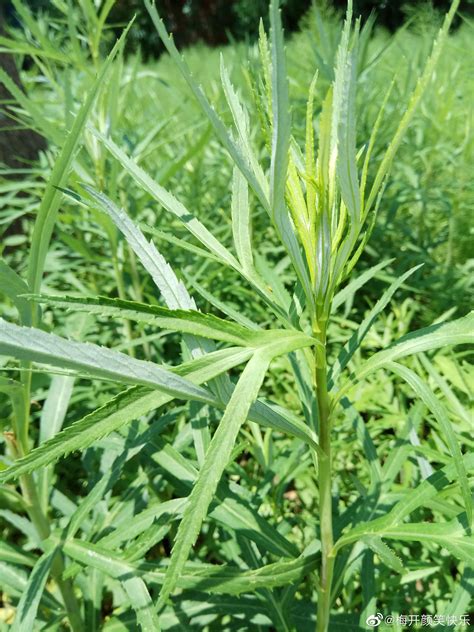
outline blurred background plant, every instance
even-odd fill
[[[360,293],[348,292],[331,326],[332,359],[337,356],[338,346],[379,298],[382,290],[410,267],[425,263],[402,287],[351,362],[356,369],[367,352],[386,347],[408,331],[466,313],[472,300],[473,117],[472,108],[472,2],[464,2],[432,83],[399,150],[369,246],[357,266],[360,274],[387,260]],[[16,164],[0,169],[0,256],[23,278],[27,277],[26,251],[51,168],[117,33],[135,10],[133,4],[53,1],[16,3],[0,43],[0,55],[12,54],[23,83],[20,93],[1,75],[9,94],[2,99],[1,114],[19,129],[36,132],[43,140],[37,158],[15,153]],[[89,123],[121,146],[162,185],[174,192],[226,245],[231,241],[230,188],[233,173],[227,154],[211,132],[168,56],[152,59],[161,49],[141,6],[128,39],[127,55],[120,52],[90,111]],[[341,514],[353,503],[363,503],[372,476],[364,456],[367,445],[363,429],[369,427],[390,489],[384,501],[400,496],[426,473],[426,462],[439,468],[448,462],[449,452],[432,416],[403,384],[380,371],[357,394],[354,411],[341,415],[335,448],[336,468],[343,472],[334,492]],[[224,271],[174,219],[152,204],[150,198],[86,128],[67,186],[85,181],[123,204],[148,237],[156,242],[204,311],[264,323],[269,317],[265,306],[229,268]],[[440,15],[426,3],[360,3],[354,9],[367,15],[378,4],[378,19],[367,21],[359,52],[357,147],[366,143],[391,79],[396,78],[373,155],[380,157],[429,51]],[[268,13],[256,2],[214,3],[161,2],[160,11],[186,52],[187,63],[219,112],[230,119],[218,79],[221,53],[239,92],[252,114],[250,135],[260,158],[268,142],[256,93],[259,81],[254,12]],[[63,199],[46,259],[42,291],[119,297],[157,304],[156,290],[108,218]],[[302,548],[314,536],[317,493],[310,460],[299,442],[274,434],[260,440],[246,430],[240,460],[232,466],[231,479],[245,489],[252,505],[282,534]],[[459,592],[460,567],[451,555],[432,546],[405,543],[397,546],[397,553],[410,561],[402,574],[396,576],[366,551],[356,555],[345,574],[344,601],[360,617],[374,602],[366,599],[375,576],[378,585],[377,606],[390,613],[409,601],[413,611],[439,612]],[[136,510],[187,493],[194,470],[177,478],[182,458],[195,459],[183,406],[171,409],[155,461],[146,453],[130,459],[109,495],[91,509],[83,525],[87,538],[96,539],[113,526],[122,529],[121,548],[130,546],[124,534]],[[314,71],[320,71],[314,106],[317,128],[323,97],[330,82],[342,25],[337,5],[316,2],[315,6],[287,2],[282,13],[288,30],[287,51],[295,137],[304,143],[305,105]],[[179,338],[151,330],[148,326],[44,307],[44,326],[72,339],[87,339],[139,357],[174,364],[179,351]],[[53,524],[62,526],[110,467],[111,454],[119,456],[132,441],[136,425],[58,463],[51,474],[54,488],[47,502]],[[444,402],[466,452],[473,448],[470,418],[472,371],[465,351],[444,350],[412,364]],[[35,558],[36,542],[27,523],[11,517],[19,508],[16,496],[3,491],[0,530],[6,545],[3,549],[4,618],[11,614]],[[88,597],[88,622],[93,630],[105,621],[110,630],[131,629],[126,599],[114,581],[98,572],[79,576]],[[295,284],[291,269],[261,208],[252,201],[253,228],[259,271],[273,291],[283,296]],[[76,378],[74,385],[62,384],[70,404],[56,412],[58,425],[66,427],[117,393],[115,384]],[[281,357],[264,386],[264,395],[291,411],[302,413],[289,362]],[[181,613],[199,629],[222,623],[223,597],[190,593]],[[212,518],[203,537],[202,560],[236,560],[240,554],[226,526]],[[32,377],[32,440],[39,440],[41,420],[51,414],[46,402],[54,383],[45,373],[35,372]],[[276,593],[300,627],[311,619],[311,582],[295,596],[292,588]],[[234,626],[243,612],[258,627],[268,629],[270,597],[259,595],[257,600],[241,598]],[[168,554],[176,527],[171,522],[164,537],[146,553],[149,562]],[[420,520],[431,521],[438,512],[453,516],[445,497],[418,511]],[[0,428],[9,428],[12,409],[10,398],[0,390]],[[7,319],[16,318],[14,306],[1,286],[0,311]],[[59,605],[55,600],[41,604],[40,615],[46,621]],[[146,533],[133,542],[138,554],[146,544]],[[179,615],[168,616],[171,630],[181,626]],[[8,376],[13,370],[2,356],[0,366]],[[230,37],[241,40],[226,47]]]
[[[267,0],[157,0],[156,5],[159,12],[163,17],[168,30],[174,33],[177,44],[181,47],[203,42],[208,46],[218,46],[236,40],[256,41],[258,34],[258,24],[261,17],[267,27]],[[377,16],[377,24],[393,32],[409,19],[424,25],[439,23],[450,5],[449,0],[421,0],[394,2],[386,0],[354,0],[354,13],[366,20],[373,14]],[[157,57],[163,52],[163,46],[151,24],[142,0],[116,0],[110,8],[108,27],[116,34],[136,15],[136,21],[130,32],[127,43],[127,50],[134,51],[139,47],[145,57]],[[283,24],[287,33],[297,30],[301,20],[313,6],[325,12],[336,11],[340,14],[346,10],[346,0],[282,0]],[[54,13],[56,7],[63,7],[68,3],[63,0],[29,0],[25,3],[36,15],[43,12]],[[17,19],[11,0],[3,0],[4,14],[12,24]],[[460,13],[465,16],[474,15],[474,0],[463,0],[460,5]],[[459,25],[461,18],[457,18],[455,25]],[[82,0],[78,4],[88,4]]]
[[[473,184],[470,175],[474,151],[472,110],[469,105],[473,82],[470,69],[473,35],[468,15],[473,4],[461,3],[459,27],[442,58],[434,81],[397,156],[374,235],[360,265],[375,263],[382,255],[395,258],[402,254],[408,266],[425,263],[413,283],[418,293],[420,326],[456,304],[459,315],[467,311],[472,297],[470,209],[473,197]],[[110,129],[115,140],[135,151],[164,185],[170,183],[196,204],[196,211],[226,229],[225,209],[229,199],[227,185],[230,166],[224,152],[210,135],[185,87],[165,56],[158,63],[144,64],[137,40],[131,47],[128,62],[115,72],[122,77],[123,95],[115,88],[107,95],[104,91],[97,114],[102,131]],[[106,3],[96,19],[79,2],[73,10],[74,20],[65,28],[71,6],[63,0],[48,3],[22,3],[28,15],[32,6],[38,9],[29,21],[15,12],[10,38],[5,37],[0,50],[16,52],[16,65],[23,68],[24,90],[31,93],[44,118],[63,130],[67,129],[111,36],[109,24],[114,24],[113,11],[125,9],[118,3]],[[360,48],[360,108],[358,143],[362,146],[372,127],[388,77],[396,76],[395,86],[386,108],[388,115],[374,151],[380,153],[403,104],[412,88],[422,59],[427,55],[440,15],[425,2],[407,3],[405,13],[411,21],[392,37],[370,17]],[[341,28],[340,14],[327,1],[315,4],[301,19],[302,31],[292,37],[288,45],[294,123],[300,127],[303,142],[305,97],[315,68],[319,70],[322,89],[316,95],[316,109],[329,81]],[[253,96],[256,56],[253,47],[243,43],[209,50],[199,43],[186,54],[194,73],[220,109],[224,102],[216,81],[220,53],[231,69],[232,78],[259,117]],[[39,193],[41,182],[19,180],[9,183],[4,198],[2,229],[8,236],[1,246],[5,249],[25,242],[28,225],[20,220],[31,207],[16,194]],[[39,132],[52,149],[64,132],[49,133],[51,128],[41,130],[15,98],[5,99],[1,110],[4,121],[18,129],[22,127]],[[92,138],[85,143],[98,181],[102,184],[108,159]],[[79,226],[69,220],[61,234],[67,239],[78,239]],[[125,179],[114,167],[107,181],[112,193]],[[172,2],[173,8],[161,12],[172,24],[174,12],[181,14],[184,6]],[[131,203],[138,214],[146,199],[139,190]],[[173,255],[183,260],[183,270],[189,254],[169,243]],[[47,170],[47,152],[29,173]],[[256,216],[256,234],[268,240],[268,227],[260,227]],[[251,127],[257,143],[266,143],[256,125]],[[212,261],[205,261],[203,272],[212,276]],[[19,150],[6,143],[8,160]],[[23,168],[28,168],[32,156],[24,155]],[[235,288],[240,300],[246,300],[244,290]],[[374,301],[380,288],[375,282],[372,286]],[[48,53],[35,54],[44,43]],[[209,174],[213,174],[213,186],[208,188]],[[197,3],[203,12],[209,4]],[[183,36],[179,26],[175,36]],[[19,168],[18,155],[13,166]]]

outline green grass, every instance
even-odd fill
[[[15,93],[5,112],[47,137],[49,149],[20,173],[2,173],[0,212],[0,417],[5,448],[0,473],[0,551],[1,629],[111,630],[365,630],[369,615],[467,613],[472,576],[472,502],[469,480],[473,465],[469,349],[474,325],[469,310],[469,209],[473,199],[469,176],[472,153],[469,70],[470,22],[448,37],[449,18],[435,41],[437,27],[418,22],[390,37],[369,23],[359,32],[355,22],[312,9],[299,32],[284,44],[276,1],[270,7],[272,30],[254,47],[192,48],[181,59],[148,2],[150,13],[171,55],[150,64],[123,55],[123,39],[113,46],[102,18],[88,1],[73,10],[58,1],[62,19],[56,22],[22,12],[22,28],[0,41],[0,47],[33,57],[33,66],[23,75],[27,95]]]

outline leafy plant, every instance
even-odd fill
[[[394,157],[433,74],[459,2],[454,1],[397,128],[370,177],[373,150],[384,119],[389,90],[364,148],[356,148],[356,98],[360,22],[353,29],[350,4],[338,45],[333,80],[322,102],[315,147],[314,105],[319,80],[315,75],[307,97],[303,151],[292,133],[284,43],[277,0],[270,3],[270,43],[262,29],[259,44],[261,73],[253,87],[267,154],[254,142],[253,118],[232,83],[224,61],[221,65],[222,89],[232,121],[231,131],[194,79],[150,1],[145,3],[165,47],[215,134],[228,153],[233,165],[230,206],[232,245],[220,239],[185,204],[142,168],[137,157],[114,141],[106,126],[95,125],[90,114],[108,74],[120,73],[122,37],[102,66],[99,46],[102,20],[89,15],[98,35],[89,39],[98,73],[56,159],[35,221],[26,283],[3,261],[0,267],[0,286],[17,308],[20,325],[0,319],[0,354],[20,361],[20,379],[2,378],[0,388],[12,401],[12,430],[6,434],[10,457],[0,476],[4,491],[30,520],[4,509],[3,517],[24,532],[43,553],[37,558],[6,545],[2,560],[32,567],[28,580],[7,563],[0,571],[10,590],[21,592],[14,627],[29,628],[43,607],[60,622],[66,612],[71,629],[98,629],[104,591],[114,591],[114,600],[136,612],[131,623],[118,612],[109,627],[139,624],[143,630],[166,629],[192,619],[205,628],[208,614],[222,613],[228,629],[252,625],[286,630],[305,629],[304,608],[285,607],[298,601],[317,603],[316,630],[336,629],[341,619],[332,610],[361,551],[365,554],[362,571],[373,580],[374,555],[389,569],[403,574],[405,561],[385,541],[441,545],[467,569],[472,556],[472,503],[468,475],[474,459],[463,452],[445,406],[419,374],[420,365],[445,394],[461,419],[466,413],[434,366],[427,352],[472,341],[473,315],[408,332],[361,361],[358,356],[376,321],[417,267],[394,280],[356,328],[339,332],[340,353],[333,358],[329,325],[337,322],[337,311],[388,264],[384,261],[347,282],[370,238]],[[57,214],[65,196],[105,229],[114,259],[118,259],[118,230],[129,249],[131,262],[138,260],[150,276],[165,306],[126,298],[123,270],[115,266],[119,297],[42,293],[44,272]],[[388,493],[407,454],[400,448],[383,465],[353,401],[378,371],[407,386],[429,412],[437,438],[448,447],[437,472],[426,461],[429,452],[418,449],[423,480],[400,495]],[[131,216],[133,201],[118,193],[119,171],[192,236],[177,243],[198,258],[206,258],[247,287],[265,315],[258,321],[253,312],[242,314],[195,283],[196,289],[227,318],[201,311],[172,266]],[[263,478],[274,473],[272,443],[276,432],[288,438],[283,478],[303,460],[305,480],[316,487],[317,521],[306,514],[301,536],[292,527],[293,516],[266,521],[251,495],[251,478],[243,465],[248,437]],[[52,333],[40,305],[126,322],[127,353]],[[333,446],[347,417],[361,440],[371,480],[359,497],[340,513],[336,510],[335,483],[343,472]],[[53,464],[63,456],[92,447],[104,448],[95,482],[72,506],[60,495],[50,496]],[[125,388],[61,430],[76,378],[123,384]],[[292,271],[287,286],[257,249],[252,224],[257,209],[262,209],[278,242],[278,255]],[[38,446],[32,447],[31,381],[36,365],[48,366],[54,375],[41,416]],[[181,363],[154,362],[142,327],[180,334]],[[261,396],[267,378],[283,370],[301,407],[298,412]],[[108,501],[134,456],[143,464],[128,478],[124,499]],[[78,144],[85,133],[99,188],[78,181],[91,168]],[[435,502],[450,520],[433,523],[416,518],[419,510]],[[217,559],[198,542],[200,534],[223,541]],[[45,131],[51,126],[24,98],[24,107]],[[164,479],[172,480],[176,494],[154,498]],[[50,574],[60,588],[62,603],[45,587]],[[51,528],[50,503],[64,515]],[[172,425],[179,431],[173,442],[161,437]],[[452,599],[465,604],[465,589],[461,586]],[[174,533],[169,559],[163,540]],[[134,331],[144,353],[135,358]],[[146,556],[159,545],[161,561]],[[262,619],[258,604],[263,602],[267,619]],[[107,186],[108,165],[115,183]],[[452,493],[451,503],[442,498],[447,489]],[[276,501],[268,514],[280,511]],[[7,483],[19,482],[20,492]],[[197,560],[189,561],[194,546]]]

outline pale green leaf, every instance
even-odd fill
[[[60,130],[52,124],[44,117],[40,107],[37,107],[35,104],[23,91],[5,71],[3,68],[0,68],[0,81],[17,102],[30,116],[34,125],[43,134],[56,143],[60,144],[63,136]],[[0,48],[4,38],[0,37]]]
[[[474,342],[474,311],[469,314],[452,322],[433,325],[408,334],[391,345],[386,349],[376,353],[360,367],[354,377],[354,381],[360,381],[373,372],[384,367],[388,363],[410,355],[450,345],[465,344]]]
[[[453,0],[449,11],[446,15],[444,22],[433,45],[431,54],[425,65],[423,72],[420,76],[399,124],[397,130],[390,143],[378,169],[366,203],[366,214],[376,199],[383,182],[390,168],[395,155],[401,143],[405,133],[413,117],[417,107],[428,86],[433,75],[444,46],[451,23],[459,6],[460,0]]]
[[[285,193],[286,187],[291,128],[285,54],[280,12],[278,0],[271,0],[270,5],[271,40],[272,62],[272,111],[273,115],[272,136],[272,147],[270,171],[270,213],[280,238],[290,257],[309,303],[313,303],[313,295],[307,268],[304,262],[285,202]]]
[[[351,218],[351,222],[355,224],[359,222],[361,213],[358,176],[357,176],[356,153],[355,105],[356,93],[356,52],[349,49],[349,38],[351,14],[348,12],[337,55],[333,99],[333,114],[332,129],[335,136],[333,143],[337,143],[337,158],[336,162],[337,174],[342,197]]]
[[[46,399],[41,412],[40,422],[39,443],[42,443],[52,438],[61,430],[69,405],[74,385],[74,377],[59,375],[53,375]],[[51,491],[51,470],[47,468],[38,473],[37,482],[38,494],[45,508],[48,504],[49,495]]]
[[[31,291],[38,292],[40,288],[46,256],[49,246],[61,200],[62,194],[58,187],[64,186],[80,142],[83,131],[99,90],[103,84],[110,65],[113,59],[122,45],[131,23],[116,43],[108,57],[83,103],[75,119],[71,130],[67,136],[62,149],[55,163],[38,211],[33,231],[28,270],[28,284]]]
[[[446,411],[442,404],[435,396],[429,388],[414,371],[406,367],[396,363],[389,363],[387,367],[406,381],[433,414],[439,424],[444,435],[452,457],[456,465],[461,489],[469,522],[472,522],[472,500],[467,473],[464,467],[461,450]]]
[[[347,284],[346,286],[335,295],[332,304],[332,311],[334,312],[343,304],[347,301],[351,300],[357,291],[378,274],[381,270],[394,261],[394,259],[387,259],[361,273]]]
[[[19,42],[13,39],[2,36],[0,38],[0,52],[4,53],[6,52],[37,56],[41,58],[42,57],[69,64],[72,61],[68,57],[61,52],[51,47],[46,50],[30,44],[26,42]]]
[[[251,220],[248,193],[248,186],[240,171],[234,168],[233,178],[232,201],[232,229],[235,248],[240,262],[244,271],[249,275],[253,269],[252,239],[251,241]]]
[[[192,234],[207,248],[223,262],[238,270],[239,266],[235,258],[184,205],[165,189],[157,183],[140,167],[130,158],[110,139],[93,130],[93,132],[143,189],[148,193],[168,211],[174,215],[182,222],[184,227]],[[117,224],[119,220],[122,224],[131,223],[123,210],[114,205],[112,201],[102,193],[97,192],[87,185],[83,184],[83,188],[92,196],[101,209],[108,213]]]
[[[386,545],[380,537],[372,535],[362,537],[362,542],[366,544],[373,552],[377,554],[381,561],[388,567],[398,573],[402,574],[404,571],[403,565],[400,559],[391,548]]]
[[[27,284],[4,260],[0,258],[0,292],[6,295],[13,303],[17,309],[23,324],[30,325],[31,315],[31,307],[26,299],[21,295],[23,295],[29,292]]]
[[[452,459],[449,464],[434,473],[413,489],[406,492],[400,500],[384,515],[368,522],[362,523],[353,527],[339,538],[335,545],[335,549],[338,550],[347,545],[356,542],[365,535],[377,534],[384,538],[384,534],[397,526],[410,514],[420,507],[426,505],[443,489],[456,480],[458,475],[458,466]],[[462,459],[465,470],[469,471],[474,468],[474,454],[466,454]]]
[[[0,355],[11,355],[17,359],[45,363],[60,368],[84,371],[94,377],[114,380],[119,382],[143,385],[158,389],[172,396],[201,401],[210,401],[206,391],[167,369],[147,361],[134,359],[124,354],[93,344],[66,340],[54,334],[47,333],[37,329],[18,326],[0,319]]]
[[[246,158],[242,153],[240,149],[230,136],[225,126],[210,104],[201,87],[196,84],[185,62],[176,48],[172,38],[168,34],[162,20],[160,18],[155,7],[149,0],[145,0],[145,5],[149,13],[161,39],[177,68],[190,88],[203,112],[209,120],[217,136],[224,146],[232,158],[234,162],[242,173],[257,196],[259,200],[265,209],[269,210],[269,201],[258,180],[255,176]]]
[[[221,55],[221,79],[226,99],[233,116],[234,124],[238,134],[239,145],[246,160],[253,173],[256,180],[265,196],[268,197],[268,184],[263,171],[256,157],[250,141],[248,115],[239,101],[238,97],[232,85],[226,68],[224,64],[223,58]],[[245,183],[246,181],[245,175],[239,169],[238,171]]]
[[[40,442],[44,442],[52,437],[61,430],[68,407],[74,384],[74,378],[67,376],[53,376],[46,400],[41,412],[40,425]]]
[[[12,466],[0,472],[0,482],[5,482],[26,473],[52,463],[73,451],[85,449],[98,439],[104,437],[128,423],[171,401],[173,397],[157,391],[150,391],[143,387],[134,387],[121,393],[102,406],[66,428],[21,459],[16,460]],[[223,372],[246,361],[251,353],[247,350],[230,350],[226,349],[183,365],[178,370],[190,380],[198,384],[209,380]],[[208,401],[213,402],[211,394]]]
[[[120,581],[136,614],[138,622],[143,632],[159,632],[160,626],[154,605],[145,583],[138,575],[136,570],[129,564],[118,557],[109,554],[96,545],[80,541],[68,540],[63,544],[63,549],[67,555],[86,565],[100,570],[109,576]]]
[[[223,417],[212,439],[205,456],[205,460],[200,470],[198,478],[193,488],[175,539],[169,567],[160,595],[159,604],[162,608],[176,586],[178,579],[198,535],[219,482],[230,457],[240,428],[246,419],[251,405],[257,397],[270,362],[270,356],[261,352],[256,352],[245,368],[232,395]]]
[[[51,568],[52,563],[58,548],[52,548],[40,557],[32,570],[17,608],[15,619],[10,632],[28,632],[33,629],[36,618],[37,612],[40,602]]]
[[[193,309],[185,310],[171,309],[133,301],[104,297],[84,297],[39,295],[31,297],[39,302],[56,305],[76,310],[83,310],[89,313],[126,319],[149,323],[162,328],[229,343],[238,346],[256,346],[267,343],[275,333],[261,330],[249,329],[243,326],[217,317],[209,314],[204,314]]]
[[[245,592],[251,592],[266,588],[272,588],[298,582],[315,569],[318,562],[319,555],[315,552],[304,554],[294,560],[288,561],[284,560],[250,570],[243,570],[228,565],[200,564],[187,563],[178,579],[178,587],[187,590],[200,590],[204,592],[230,594],[238,595]],[[78,540],[68,540],[64,546],[65,551],[69,556],[85,565],[90,565],[101,570],[108,575],[114,577],[119,577],[128,570],[129,574],[140,574],[149,582],[164,583],[166,568],[160,569],[156,564],[144,563],[138,566],[124,560],[114,553],[97,544],[85,543]]]
[[[422,264],[412,268],[394,281],[384,293],[367,315],[340,352],[335,363],[332,367],[328,381],[328,387],[331,389],[336,382],[340,374],[348,364],[356,351],[358,350],[362,342],[379,315],[389,303],[395,293],[408,277],[421,267]]]
[[[8,562],[16,565],[23,566],[33,567],[37,558],[34,554],[25,551],[19,546],[11,544],[5,541],[0,541],[0,561],[4,562]]]

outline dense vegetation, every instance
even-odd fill
[[[390,36],[369,20],[362,27],[314,7],[283,49],[277,2],[270,3],[270,39],[261,28],[259,44],[187,49],[184,65],[150,6],[150,18],[170,53],[154,63],[123,55],[126,32],[110,53],[105,19],[111,4],[55,2],[61,17],[33,16],[22,2],[14,0],[21,24],[1,39],[1,48],[29,61],[23,92],[0,70],[0,79],[12,96],[3,114],[44,136],[48,145],[36,161],[0,173],[0,420],[4,453],[0,468],[0,629],[95,630],[365,630],[369,615],[461,615],[467,612],[474,583],[470,477],[473,464],[469,347],[472,338],[469,213],[473,202],[471,76],[472,24],[464,19],[455,34],[447,35],[457,2],[435,40],[438,25],[420,13],[410,26]],[[382,625],[378,629],[402,630],[404,624]]]
[[[254,42],[258,37],[258,26],[260,17],[268,27],[267,0],[156,0],[156,6],[168,30],[174,33],[177,44],[181,47],[201,42],[211,46],[242,40]],[[110,4],[107,28],[108,32],[117,35],[135,15],[135,21],[127,37],[126,51],[135,51],[138,46],[147,58],[156,58],[163,52],[164,47],[146,11],[143,0],[116,0]],[[423,14],[423,20],[440,20],[450,6],[450,0],[417,0],[394,2],[383,0],[354,0],[354,15],[361,15],[365,21],[372,15],[376,16],[378,24],[393,32],[414,17]],[[342,16],[346,8],[346,0],[319,0],[316,4],[310,0],[282,0],[282,21],[286,33],[297,30],[301,19],[313,4],[324,11],[339,11]],[[61,11],[56,6],[64,6],[64,2],[48,0],[24,0],[25,4],[36,14],[46,12],[60,17]],[[4,17],[12,24],[20,22],[12,0],[3,0],[0,4],[0,19]],[[461,16],[474,17],[474,0],[461,0],[458,10]],[[462,18],[458,17],[453,24],[457,26]],[[87,5],[87,0],[79,0],[79,4]]]

